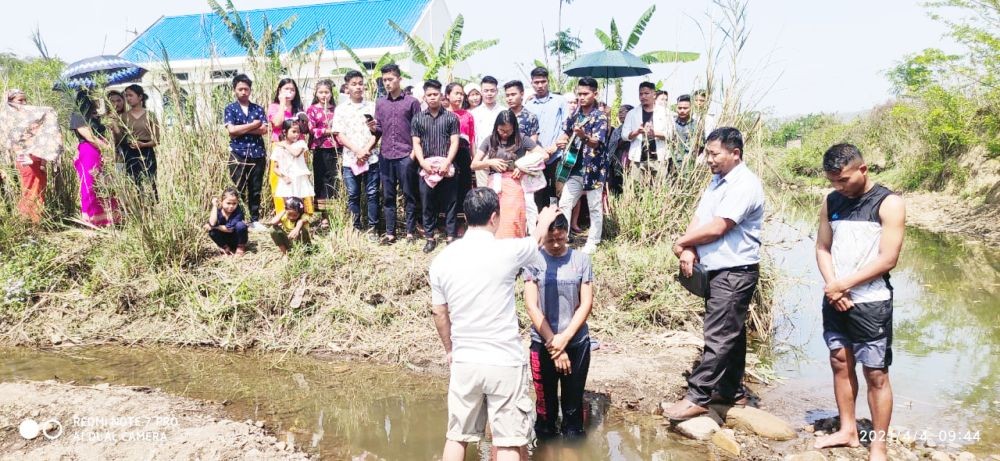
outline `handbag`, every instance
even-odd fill
[[[708,298],[709,287],[708,272],[703,264],[695,263],[693,265],[691,277],[686,277],[679,271],[677,278],[681,285],[691,293],[699,297],[704,298]]]

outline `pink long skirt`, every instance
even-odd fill
[[[99,197],[95,188],[95,178],[101,174],[102,168],[101,152],[97,148],[88,142],[80,142],[78,146],[78,156],[74,164],[80,183],[80,190],[81,210],[84,220],[95,226],[103,227],[115,223],[113,215],[115,206],[113,200],[103,200]]]

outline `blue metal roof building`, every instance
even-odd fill
[[[431,4],[433,0],[343,0],[338,2],[240,11],[241,18],[257,39],[263,33],[265,21],[274,27],[295,16],[296,21],[284,38],[285,52],[319,29],[325,29],[324,47],[329,50],[339,50],[341,40],[353,49],[365,49],[403,46],[403,41],[388,25],[389,19],[411,32]],[[219,17],[211,12],[197,14],[162,17],[118,54],[123,57],[137,63],[162,61],[164,49],[171,61],[237,57],[245,56],[246,52]]]

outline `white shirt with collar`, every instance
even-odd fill
[[[507,109],[497,101],[493,108],[488,108],[484,102],[469,112],[474,116],[475,126],[475,132],[478,139],[486,139],[493,131],[496,119],[500,113]]]
[[[375,137],[368,127],[365,115],[374,116],[375,104],[366,100],[356,103],[349,98],[336,107],[331,125],[332,131],[344,137],[357,146],[364,146],[371,142]],[[349,166],[356,162],[356,154],[346,147],[343,149],[342,166]],[[378,162],[378,155],[371,155],[368,159],[369,165]]]
[[[652,122],[654,131],[665,134],[665,138],[655,138],[656,152],[658,160],[664,161],[668,159],[668,140],[674,137],[674,125],[672,117],[667,109],[658,104],[654,105]],[[643,110],[640,106],[629,111],[622,125],[622,139],[627,141],[629,135],[643,125],[642,120]],[[630,142],[628,157],[630,162],[640,162],[642,145],[645,141],[645,136],[638,136]]]
[[[522,347],[515,305],[515,293],[516,277],[521,269],[538,256],[538,243],[534,238],[508,239],[496,239],[492,233],[481,228],[470,228],[463,237],[448,245],[433,261],[430,268],[430,282],[433,305],[447,305],[451,324],[452,362],[505,366],[523,366],[526,362],[526,350]]]
[[[697,246],[698,257],[707,270],[711,271],[760,263],[761,232],[764,214],[765,196],[760,180],[742,161],[723,177],[717,174],[712,177],[699,202],[696,212],[699,227],[718,217],[731,220],[736,224],[716,241]]]

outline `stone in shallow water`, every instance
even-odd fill
[[[718,431],[720,427],[712,418],[705,416],[700,416],[674,425],[675,430],[688,437],[697,440],[708,440],[714,432]]]
[[[738,458],[741,453],[741,448],[739,444],[736,440],[734,431],[731,429],[722,429],[712,434],[711,439],[712,443],[722,450],[724,452]]]
[[[826,456],[822,453],[814,450],[801,453],[786,456],[783,461],[827,461]]]
[[[790,440],[796,438],[796,432],[787,422],[767,412],[751,407],[742,408],[738,407],[733,407],[725,415],[727,425],[752,432],[763,437],[775,440]]]

